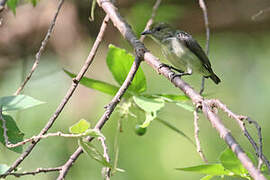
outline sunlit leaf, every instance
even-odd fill
[[[199,180],[209,180],[213,178],[215,176],[211,175],[207,175],[202,178]]]
[[[86,130],[90,128],[90,123],[87,121],[83,119],[81,119],[81,120],[69,128],[70,133],[76,134],[80,134],[85,132]]]
[[[158,94],[154,95],[156,94],[152,95],[155,96],[163,97],[165,101],[166,100],[167,102],[178,101],[186,101],[191,99],[185,95],[181,95],[169,94]]]
[[[177,170],[192,172],[201,173],[199,174],[213,175],[218,176],[223,175],[227,175],[229,176],[234,175],[233,173],[225,169],[222,165],[223,164],[204,164],[206,165],[201,165],[189,167],[183,168],[177,168]]]
[[[137,105],[143,110],[147,112],[156,112],[163,108],[165,105],[164,100],[160,98],[147,98],[143,96],[133,96],[133,99],[136,104]]]
[[[11,116],[3,114],[2,116],[6,123],[7,132],[8,140],[10,143],[15,144],[19,142],[23,141],[23,137],[24,135],[19,129],[17,126],[16,122],[14,120]],[[4,130],[2,125],[2,121],[0,121],[0,142],[5,145],[5,140],[3,134]],[[13,148],[8,148],[11,150],[15,152],[20,153],[22,152],[22,146],[20,146]]]
[[[5,111],[20,110],[25,109],[39,105],[45,103],[41,101],[40,101],[29,96],[23,95],[20,95],[16,96],[9,96],[1,97],[0,100],[0,106],[2,106],[2,110]]]
[[[144,128],[145,128],[149,126],[152,120],[153,121],[157,116],[157,112],[165,106],[165,103],[163,99],[161,98],[149,98],[142,96],[133,96],[133,99],[137,106],[142,109],[145,113],[145,118],[146,118],[142,125],[139,127]]]
[[[126,78],[129,72],[134,60],[134,56],[131,54],[126,52],[126,50],[117,47],[113,45],[109,45],[109,52],[108,50],[106,61],[109,68],[112,73],[114,78],[118,83],[120,85],[122,85]],[[141,93],[145,91],[146,89],[146,79],[144,74],[141,68],[139,68],[131,84],[128,89],[129,90],[136,93]]]

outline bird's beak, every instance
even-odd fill
[[[152,31],[151,30],[147,30],[141,33],[141,35],[153,34],[152,33]]]

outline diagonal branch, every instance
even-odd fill
[[[64,2],[64,0],[60,0],[56,11],[54,16],[53,20],[52,20],[46,35],[44,39],[41,44],[41,46],[37,53],[35,57],[35,60],[30,72],[29,73],[26,78],[21,85],[16,91],[14,94],[15,95],[16,95],[20,94],[23,89],[32,76],[32,75],[37,68],[40,60],[41,55],[45,49],[46,46],[50,38],[52,33],[55,26],[56,20],[60,11],[61,8]]]
[[[174,85],[183,91],[192,101],[196,106],[200,106],[204,114],[208,119],[213,126],[217,130],[221,137],[233,151],[246,169],[247,169],[250,175],[256,180],[267,180],[258,169],[254,166],[252,162],[245,153],[239,145],[231,134],[225,127],[222,123],[220,119],[211,109],[210,105],[205,101],[201,95],[193,90],[193,88],[181,79],[177,77],[171,81]],[[117,8],[109,1],[97,0],[99,6],[103,8],[103,9],[109,16],[114,25],[121,33],[131,45],[135,48],[139,45],[139,46],[143,46],[143,44],[139,44],[137,39],[129,25],[125,22],[117,10]],[[153,55],[149,52],[145,52],[144,57],[145,61],[153,68],[169,80],[170,80],[169,75],[173,72],[169,68],[165,68],[159,69],[161,64],[159,60]]]
[[[118,92],[120,92],[119,96],[118,93],[115,95],[114,99],[118,100],[117,101],[112,100],[112,102],[106,107],[106,111],[108,111],[108,108],[111,106],[112,113],[115,107],[119,102],[121,97],[125,92],[125,91],[120,90],[122,88],[128,89],[129,84],[124,85],[126,81],[130,83],[135,75],[136,72],[139,67],[139,64],[136,65],[136,63],[138,56],[136,56],[136,58],[127,77],[125,81]],[[57,179],[60,180],[64,179],[68,171],[77,159],[83,152],[82,148],[80,147],[78,147],[76,151],[71,155],[69,159],[62,167],[63,167]],[[157,10],[161,2],[161,0],[157,0],[153,8],[152,16],[151,17],[147,23],[145,29],[148,29],[152,24]],[[101,129],[102,127],[106,122],[105,118],[109,118],[109,117],[111,113],[105,112],[101,119],[98,122],[95,127],[96,128]],[[105,152],[106,146],[104,146],[104,155],[108,157],[106,158],[109,160],[108,156]],[[143,41],[144,39],[142,35],[140,40]],[[89,141],[93,140],[93,138],[89,138]],[[109,174],[108,173],[106,178],[109,178]],[[140,51],[135,49],[136,53]],[[106,172],[110,173],[110,169]],[[115,104],[113,108],[112,104]],[[145,46],[140,46],[143,47]]]
[[[205,50],[207,56],[209,53],[209,48],[210,34],[210,30],[208,18],[207,8],[205,3],[204,0],[199,0],[199,4],[203,12],[204,21],[206,33],[206,41]],[[206,78],[202,77],[201,89],[199,93],[202,94],[204,90],[205,84],[205,79]]]
[[[100,119],[95,126],[96,127],[94,128],[99,130],[103,127],[110,117],[116,106],[120,101],[121,98],[124,94],[128,88],[132,81],[138,69],[141,62],[140,56],[136,55],[135,59],[129,72],[124,82],[112,100],[106,107],[106,110],[103,115]],[[63,167],[57,179],[58,180],[63,180],[67,173],[70,168],[75,161],[83,151],[83,150],[80,146],[70,157],[68,161],[61,167]],[[93,140],[95,138],[93,137],[89,137],[88,140],[89,142]],[[138,52],[142,51],[138,49],[137,52]]]
[[[83,66],[77,76],[74,78],[71,86],[57,108],[55,112],[49,120],[45,127],[42,129],[38,136],[38,137],[43,135],[47,133],[47,132],[56,120],[71,97],[73,93],[76,89],[80,81],[88,69],[92,62],[94,58],[98,48],[102,40],[109,18],[110,17],[106,16],[102,24],[100,31],[92,48]],[[20,157],[18,157],[5,174],[0,175],[0,178],[6,177],[11,172],[17,167],[18,167],[23,160],[28,156],[36,145],[40,140],[40,138],[38,138],[29,145],[25,152],[22,153]]]

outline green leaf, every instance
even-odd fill
[[[221,153],[219,160],[220,158],[220,161],[225,168],[233,172],[238,175],[242,176],[246,176],[247,173],[248,175],[248,172],[243,166],[240,161],[236,156],[232,150],[228,148]]]
[[[122,85],[128,74],[132,65],[134,60],[134,56],[129,53],[126,52],[126,50],[117,47],[113,45],[109,45],[109,51],[108,51],[106,60],[109,68],[112,73],[114,78],[118,83],[120,85]],[[141,93],[145,91],[146,91],[146,79],[144,74],[140,66],[131,84],[128,89],[129,90],[136,93]]]
[[[23,95],[19,95],[17,96],[9,96],[1,97],[0,100],[0,107],[1,105],[3,109],[1,110],[5,111],[20,110],[25,109],[39,105],[44,103],[44,102],[37,100],[29,96]]]
[[[161,98],[149,98],[142,96],[133,96],[133,99],[136,104],[143,110],[147,112],[156,112],[163,108],[165,105],[164,100]]]
[[[187,96],[185,95],[166,94],[156,94],[156,95],[154,94],[153,96],[163,97],[165,101],[169,102],[180,101],[186,101],[191,99]]]
[[[81,120],[69,128],[70,133],[76,134],[80,134],[86,132],[86,129],[87,131],[90,127],[90,123],[87,121],[83,119],[81,119]]]
[[[143,110],[145,111],[145,116],[146,118],[144,122],[140,127],[143,128],[145,128],[149,126],[151,122],[152,121],[157,117],[157,113],[160,109],[164,107],[165,103],[163,99],[161,98],[147,98],[143,96],[133,96],[133,99],[134,101],[137,105],[139,107]]]
[[[94,21],[94,13],[96,5],[96,0],[92,0],[91,12],[91,16],[89,18],[90,21]]]
[[[112,165],[106,161],[107,160],[103,157],[102,153],[100,153],[94,145],[89,142],[90,143],[84,142],[81,140],[83,139],[79,139],[79,144],[82,148],[85,153],[93,159],[95,160],[104,166],[111,168],[112,168]]]
[[[3,118],[6,122],[7,133],[8,139],[10,143],[15,144],[19,142],[23,141],[23,137],[24,135],[19,129],[16,124],[16,123],[12,117],[8,115],[3,114],[2,116]],[[5,145],[5,141],[4,139],[3,132],[2,121],[0,121],[0,142]],[[22,152],[22,146],[20,146],[13,148],[9,148],[10,150],[15,152],[20,153]]]
[[[110,95],[113,96],[116,94],[119,88],[120,87],[115,86],[105,82],[97,80],[91,79],[92,78],[83,77],[79,83],[89,88],[91,88],[99,91]],[[72,78],[76,77],[76,75],[64,69],[64,72]],[[126,92],[127,95],[130,95],[128,94],[130,93]]]
[[[0,175],[5,173],[9,168],[10,167],[5,164],[0,164]]]
[[[20,0],[8,0],[7,2],[7,6],[11,9],[14,15],[16,15],[16,8],[18,4],[18,1]]]
[[[176,105],[188,111],[193,112],[195,110],[194,107],[185,103],[182,103],[178,102],[174,104],[176,104]]]
[[[192,172],[194,172],[202,174],[218,176],[225,175],[231,176],[234,175],[233,173],[228,170],[225,169],[222,165],[223,164],[204,164],[206,165],[201,165],[189,167],[183,168],[177,168],[177,170]]]
[[[187,136],[184,132],[180,130],[168,122],[163,120],[159,118],[156,118],[156,120],[170,129],[174,131],[185,138],[195,146],[195,144],[191,138]]]
[[[199,180],[209,180],[213,178],[215,176],[211,175],[207,175],[202,178]]]

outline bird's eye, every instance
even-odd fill
[[[156,31],[160,31],[161,29],[161,27],[157,27],[156,30]]]

